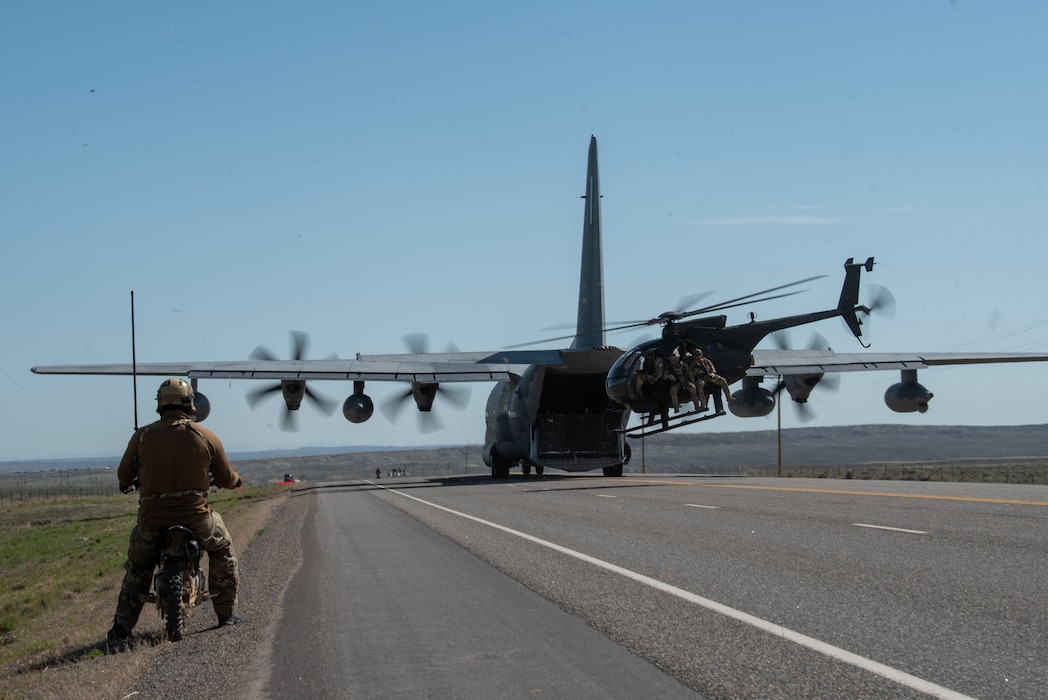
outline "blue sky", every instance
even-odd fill
[[[118,454],[132,430],[131,378],[34,377],[31,365],[130,361],[129,295],[135,291],[138,361],[242,360],[260,343],[286,356],[289,329],[310,332],[314,357],[402,351],[405,333],[428,332],[433,348],[494,349],[542,337],[540,330],[575,318],[586,150],[591,133],[599,139],[603,198],[606,304],[609,320],[650,318],[698,291],[727,299],[811,275],[828,274],[801,295],[736,312],[733,321],[830,308],[837,302],[844,258],[876,256],[880,264],[867,279],[892,289],[898,304],[894,319],[875,319],[870,336],[878,351],[1048,351],[1048,303],[1041,292],[1048,207],[1048,48],[1042,38],[1048,7],[1038,2],[735,3],[503,2],[305,2],[292,4],[21,3],[0,10],[0,155],[3,165],[0,301],[5,332],[0,364],[1,460]],[[940,368],[920,375],[936,396],[927,415],[894,415],[881,400],[896,373],[844,376],[840,393],[815,396],[816,425],[1048,423],[1048,366]],[[442,410],[443,432],[420,433],[408,411],[395,427],[380,414],[361,426],[302,409],[297,433],[280,432],[277,400],[251,412],[243,398],[248,382],[215,381],[200,386],[215,406],[208,423],[232,450],[319,445],[479,444],[488,385],[475,385],[467,410]],[[701,430],[772,429],[775,417],[720,420]],[[838,322],[816,328],[838,350],[861,350]],[[151,420],[156,379],[143,378],[138,391],[140,422]],[[314,388],[341,401],[351,387],[326,382]],[[377,404],[401,388],[398,384],[369,385]],[[783,425],[799,424],[787,409]],[[636,338],[612,336],[623,347]]]

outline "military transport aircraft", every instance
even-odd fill
[[[429,412],[444,384],[467,382],[497,382],[486,403],[484,458],[494,477],[503,478],[518,464],[525,475],[548,467],[571,471],[602,469],[607,476],[620,476],[631,452],[628,439],[726,415],[724,398],[734,416],[765,416],[774,408],[777,395],[786,390],[794,401],[802,404],[826,373],[900,369],[902,379],[885,393],[885,403],[896,412],[926,411],[932,394],[917,381],[917,370],[936,365],[1048,361],[1048,354],[1010,354],[836,353],[827,349],[754,349],[763,338],[784,329],[840,316],[861,344],[863,321],[875,308],[858,303],[861,270],[873,271],[874,258],[861,263],[846,260],[844,285],[836,308],[793,316],[728,326],[722,310],[798,293],[794,287],[816,278],[812,277],[695,310],[667,312],[646,321],[605,327],[600,196],[596,137],[591,137],[586,180],[581,273],[575,333],[568,348],[548,350],[510,348],[499,351],[361,355],[353,359],[304,360],[304,336],[296,336],[294,360],[278,360],[262,349],[245,361],[49,366],[32,367],[37,374],[186,376],[195,386],[206,379],[246,379],[272,382],[250,393],[255,398],[280,391],[288,411],[298,410],[304,398],[320,400],[307,386],[308,379],[353,381],[353,392],[341,406],[346,420],[361,424],[373,416],[374,402],[364,391],[366,381],[405,382],[419,411]],[[661,337],[624,351],[606,344],[606,331],[661,326]],[[206,418],[211,404],[198,392],[197,421]],[[764,377],[777,379],[771,389],[759,386]],[[640,426],[628,427],[632,412],[640,415]],[[725,388],[738,381],[742,385],[727,398]],[[714,410],[704,410],[706,398],[713,398]]]

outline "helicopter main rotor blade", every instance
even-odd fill
[[[754,303],[796,294],[803,290],[787,294],[768,297],[765,299],[753,299],[756,297],[826,277],[826,275],[818,275],[767,289],[706,307],[687,312],[687,316],[695,315],[730,308],[740,305],[740,302],[745,302],[750,300]]]

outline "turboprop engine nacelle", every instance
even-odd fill
[[[354,382],[354,393],[345,400],[342,409],[344,417],[350,422],[355,423],[362,423],[370,419],[374,411],[374,405],[372,399],[363,392],[364,382]]]
[[[193,416],[193,420],[199,423],[204,421],[209,416],[211,409],[211,404],[209,399],[203,394],[198,391],[198,382],[196,378],[191,378],[190,382],[194,395],[193,404],[195,408],[195,412]]]
[[[917,370],[901,370],[902,381],[891,386],[885,393],[884,399],[887,406],[895,412],[916,412],[925,413],[928,409],[928,403],[934,395],[917,381]]]
[[[786,375],[783,380],[785,384],[786,389],[793,401],[800,403],[805,403],[812,391],[824,376],[823,372],[814,374],[796,375]]]
[[[211,405],[209,399],[203,394],[195,391],[193,403],[196,411],[193,417],[194,422],[202,422],[209,416],[211,409]]]
[[[775,407],[775,399],[771,392],[759,386],[760,377],[743,377],[742,382],[742,388],[732,394],[734,401],[728,403],[729,411],[739,417],[760,417],[768,415]]]

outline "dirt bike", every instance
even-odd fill
[[[171,642],[180,641],[184,637],[186,621],[194,608],[209,598],[204,574],[200,566],[203,551],[193,531],[183,526],[177,525],[166,528],[162,536],[162,546],[159,567],[154,575],[153,592],[148,595],[147,600],[156,604],[161,618],[166,620],[166,635]]]

